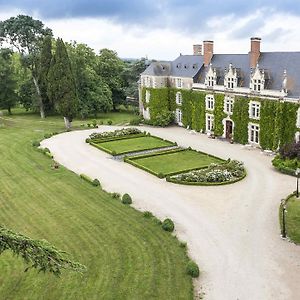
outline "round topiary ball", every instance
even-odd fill
[[[158,172],[158,177],[162,179],[163,177],[164,179],[164,174],[160,172],[159,174]]]
[[[169,232],[173,232],[174,230],[174,224],[172,220],[167,218],[167,219],[164,220],[162,224],[162,229]]]
[[[132,199],[129,194],[127,194],[127,193],[123,195],[122,198],[122,203],[127,205],[132,204]]]
[[[187,274],[194,278],[200,277],[199,276],[200,273],[198,265],[194,262],[195,261],[190,260],[187,265]]]
[[[94,179],[92,183],[94,187],[95,186],[100,186],[100,181],[98,179]]]

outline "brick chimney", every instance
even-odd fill
[[[250,66],[251,68],[255,68],[258,62],[260,54],[260,50],[261,38],[257,37],[252,37],[251,40],[251,49],[249,53],[250,61]]]
[[[194,44],[196,45],[193,45],[193,55],[202,55],[202,45],[198,44]]]
[[[211,61],[213,54],[213,43],[215,42],[211,41],[203,41],[204,49],[204,66],[208,66]]]

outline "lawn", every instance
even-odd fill
[[[60,279],[50,274],[37,273],[34,269],[24,273],[25,265],[23,261],[6,252],[0,256],[0,299],[7,299],[113,299],[193,299],[192,281],[185,273],[187,258],[184,249],[180,247],[178,240],[168,233],[163,231],[156,223],[143,217],[142,213],[122,204],[100,189],[92,186],[73,173],[62,167],[57,170],[51,170],[51,159],[34,149],[31,144],[33,140],[38,140],[46,133],[63,130],[63,120],[59,117],[51,117],[41,121],[38,116],[26,113],[6,117],[5,126],[0,128],[0,203],[1,207],[0,216],[1,224],[13,230],[37,239],[45,239],[60,249],[70,253],[71,258],[87,266],[87,272],[82,275],[76,273],[65,271]],[[109,117],[116,123],[129,121],[123,115],[114,114]],[[76,121],[74,126],[78,125],[83,121]]]
[[[143,157],[135,157],[129,159],[134,165],[139,166],[148,170],[152,173],[157,175],[161,173],[165,176],[172,174],[179,173],[189,170],[193,169],[197,169],[206,167],[212,163],[218,163],[222,162],[222,160],[204,153],[198,152],[194,150],[187,150],[181,151],[167,151],[162,153],[162,154]]]
[[[286,222],[286,226],[287,236],[293,241],[298,244],[300,243],[300,200],[298,199],[294,196],[288,200],[287,205]]]
[[[96,144],[98,145],[105,151],[109,153],[114,153],[114,155],[126,154],[127,153],[139,151],[155,149],[174,145],[174,143],[160,139],[156,137],[150,136],[144,136],[140,137],[136,137],[118,140],[114,141],[103,142]]]

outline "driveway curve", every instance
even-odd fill
[[[107,154],[85,143],[85,139],[90,133],[117,129],[112,126],[102,126],[98,129],[64,133],[43,141],[41,146],[49,148],[58,162],[78,174],[83,173],[100,180],[104,189],[111,192],[128,193],[133,197],[134,205],[137,209],[151,211],[160,218],[171,217],[175,222],[177,236],[188,243],[190,256],[198,263],[202,271],[201,278],[195,282],[196,289],[204,293],[206,299],[221,300],[219,299],[232,300],[300,299],[300,248],[281,239],[278,221],[278,206],[281,200],[295,189],[295,179],[289,176],[280,174],[271,167],[271,158],[257,149],[249,150],[238,144],[233,145],[223,141],[209,139],[206,135],[190,132],[180,127],[160,128],[141,127],[140,130],[146,130],[157,136],[177,142],[181,146],[188,146],[224,158],[238,159],[244,162],[249,175],[243,180],[235,184],[215,187],[203,186],[185,186],[169,183],[130,165],[113,159]]]

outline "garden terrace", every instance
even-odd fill
[[[104,139],[100,141],[99,139],[90,141],[90,144],[97,148],[106,152],[114,156],[118,155],[122,155],[130,153],[135,152],[150,150],[163,148],[173,146],[175,146],[175,143],[168,141],[162,139],[158,137],[147,135],[136,134],[131,136],[111,139],[110,138],[106,140]]]
[[[223,160],[214,156],[201,152],[196,151],[191,149],[177,149],[175,150],[162,151],[156,153],[126,158],[125,161],[152,174],[162,178],[168,176],[177,174],[185,172],[192,170],[200,169],[208,167],[212,163],[220,163],[224,162]]]

